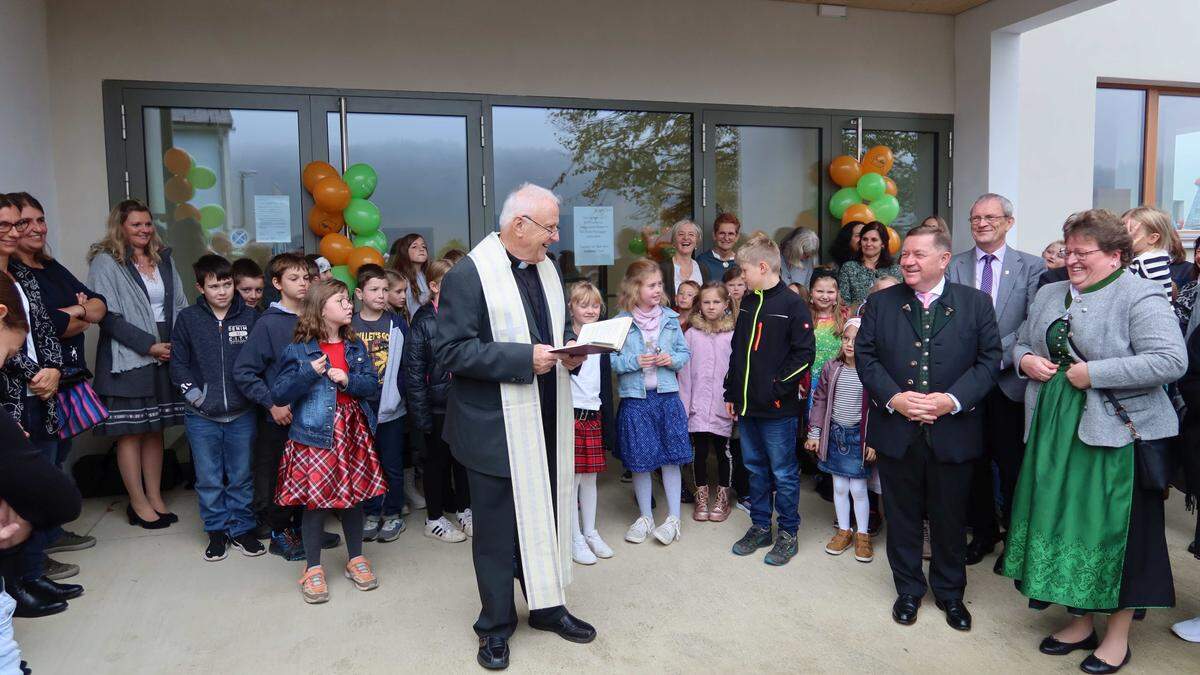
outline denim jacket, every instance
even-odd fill
[[[660,331],[657,342],[658,350],[671,355],[671,366],[657,368],[657,392],[663,393],[679,392],[677,373],[690,359],[690,353],[678,320],[678,314],[670,308],[664,307]],[[644,353],[644,344],[641,332],[635,322],[631,327],[623,347],[619,353],[613,355],[611,361],[613,371],[618,375],[618,394],[620,398],[646,398],[646,392],[643,372],[637,358]],[[629,317],[631,313],[623,311],[617,317]]]
[[[323,355],[317,340],[304,343],[292,343],[286,347],[281,358],[281,368],[270,390],[276,405],[291,405],[293,418],[289,432],[289,439],[312,447],[331,448],[333,444],[333,426],[337,387],[327,376],[318,375],[309,363]],[[378,394],[379,383],[378,376],[362,342],[358,339],[346,342],[345,355],[349,368],[347,385],[344,392],[356,398],[373,434],[376,427],[376,415],[366,400]]]

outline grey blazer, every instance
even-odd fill
[[[1084,355],[1075,354],[1076,359],[1087,362],[1092,386],[1089,390],[1078,432],[1080,440],[1093,446],[1120,447],[1133,441],[1130,434],[1098,389],[1110,389],[1128,412],[1140,436],[1148,440],[1172,437],[1178,433],[1178,418],[1163,386],[1179,379],[1187,369],[1187,353],[1178,322],[1161,284],[1128,273],[1103,288],[1083,295],[1070,307],[1071,339]],[[1049,358],[1046,336],[1050,324],[1067,313],[1064,304],[1070,281],[1047,284],[1037,294],[1013,351],[1013,362],[1018,363],[1027,353]],[[1041,383],[1026,379],[1029,384],[1025,396],[1026,411],[1025,434],[1027,439]]]
[[[1011,401],[1020,402],[1025,392],[1025,382],[1018,377],[1009,358],[1016,343],[1018,330],[1026,318],[1028,308],[1038,291],[1038,278],[1044,270],[1044,260],[1040,257],[1023,252],[1009,246],[1006,251],[1000,273],[995,308],[1002,349],[1001,371],[997,384]],[[953,256],[946,272],[946,278],[952,282],[979,288],[979,283],[975,276],[975,246],[968,250]]]

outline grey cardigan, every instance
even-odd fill
[[[1167,438],[1178,434],[1178,418],[1163,386],[1180,378],[1186,371],[1187,353],[1177,320],[1161,284],[1129,274],[1123,274],[1113,282],[1074,301],[1069,311],[1072,341],[1085,356],[1074,354],[1077,359],[1087,362],[1091,382],[1078,432],[1079,439],[1093,446],[1118,447],[1131,443],[1132,437],[1098,389],[1110,389],[1127,410],[1140,436],[1148,440]],[[1070,281],[1050,283],[1039,290],[1028,312],[1028,318],[1021,328],[1013,354],[1014,365],[1027,353],[1049,358],[1046,334],[1051,323],[1068,313],[1063,304]],[[1028,379],[1029,384],[1025,393],[1025,435],[1027,439],[1041,383]]]

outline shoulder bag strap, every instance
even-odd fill
[[[1140,441],[1141,439],[1126,409],[1109,389],[1097,389],[1114,408],[1116,414],[1129,431],[1133,440]],[[1067,339],[1070,346],[1073,351],[1080,356],[1086,359],[1082,352],[1074,342],[1068,329]]]

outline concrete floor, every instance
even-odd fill
[[[739,510],[724,524],[694,523],[686,510],[682,539],[667,549],[653,541],[637,546],[623,542],[623,532],[636,515],[630,489],[611,471],[601,477],[599,528],[617,555],[592,567],[576,566],[568,607],[598,628],[598,640],[582,647],[521,625],[511,643],[513,671],[708,672],[1075,672],[1084,653],[1058,658],[1038,654],[1035,645],[1063,619],[1063,611],[1033,612],[1008,580],[992,575],[991,562],[970,569],[967,599],[974,616],[974,630],[966,635],[950,629],[928,595],[916,626],[900,627],[889,619],[894,592],[881,537],[876,539],[877,557],[871,565],[824,554],[833,508],[814,494],[807,479],[802,494],[801,553],[785,568],[768,568],[759,555],[739,559],[728,551],[750,522]],[[296,585],[302,566],[268,555],[250,560],[232,550],[227,560],[211,564],[201,558],[205,544],[193,492],[175,491],[168,500],[183,522],[155,533],[126,525],[123,500],[90,500],[72,529],[97,536],[99,544],[91,550],[55,556],[83,567],[74,581],[88,589],[63,615],[16,622],[15,630],[26,659],[40,673],[276,673],[475,672],[476,639],[470,627],[479,609],[468,544],[445,544],[423,537],[415,519],[396,543],[366,545],[382,583],[377,591],[357,593],[347,581],[331,573],[331,603],[305,606]],[[1186,644],[1169,632],[1170,623],[1200,613],[1200,563],[1185,551],[1194,523],[1177,493],[1168,504],[1168,531],[1178,599],[1176,610],[1154,612],[1134,629],[1132,672],[1200,672],[1200,645]],[[333,572],[346,562],[344,548],[327,552],[326,567]]]

